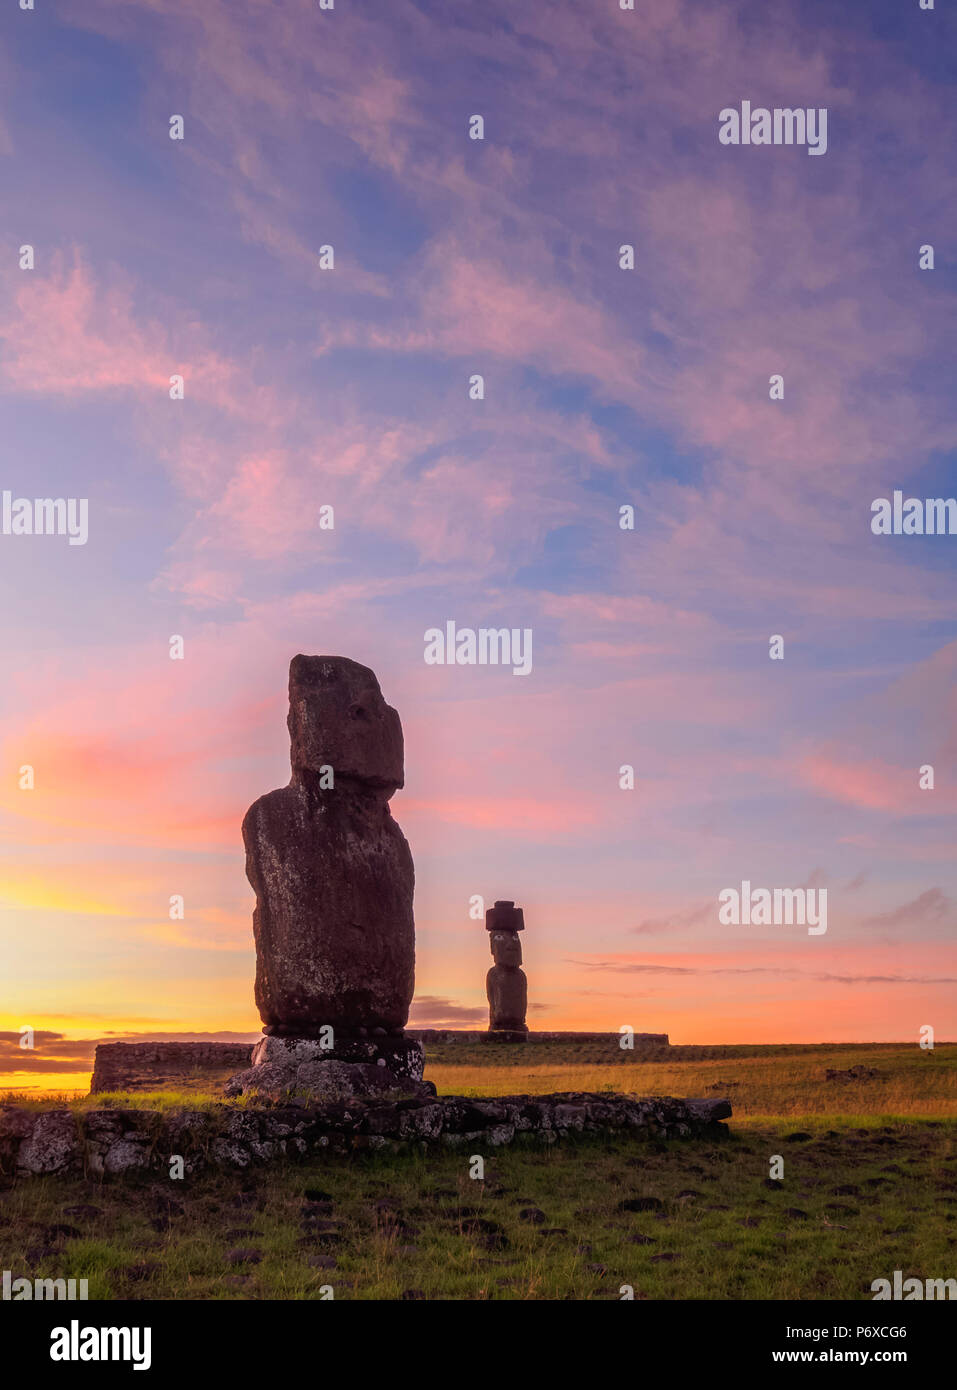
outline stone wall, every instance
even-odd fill
[[[102,1043],[97,1046],[90,1092],[156,1090],[199,1080],[224,1081],[231,1075],[248,1067],[253,1044],[204,1042],[200,1043],[159,1042],[129,1043]],[[565,1042],[571,1044],[608,1044],[617,1060],[626,1060],[633,1054],[619,1050],[619,1033],[555,1032],[529,1032],[527,1044]],[[489,1040],[486,1031],[407,1029],[405,1036],[428,1045],[473,1045]],[[669,1046],[668,1034],[636,1034],[634,1038],[635,1050]]]
[[[97,1044],[90,1094],[112,1091],[132,1091],[157,1090],[200,1078],[225,1079],[234,1072],[250,1065],[252,1043],[182,1042],[157,1042],[129,1043],[118,1042]]]
[[[525,1137],[547,1143],[582,1134],[627,1133],[637,1139],[669,1139],[722,1134],[726,1128],[719,1122],[731,1114],[730,1102],[720,1099],[637,1098],[623,1095],[568,1092],[542,1096],[523,1095],[491,1099],[452,1097],[342,1103],[319,1107],[292,1104],[265,1108],[218,1106],[208,1110],[140,1111],[125,1109],[40,1111],[0,1105],[0,1172],[22,1176],[82,1172],[95,1177],[141,1171],[168,1172],[172,1156],[181,1155],[187,1174],[213,1167],[236,1169],[285,1157],[294,1159],[317,1153],[374,1150],[399,1151],[414,1146],[438,1144],[482,1153]]]
[[[528,1044],[562,1042],[572,1045],[606,1043],[620,1049],[621,1034],[604,1032],[530,1031],[525,1040]],[[487,1030],[468,1031],[423,1029],[405,1029],[406,1036],[422,1041],[427,1045],[463,1043],[472,1045],[490,1040]],[[633,1038],[636,1049],[669,1046],[669,1035],[656,1033],[634,1033]]]

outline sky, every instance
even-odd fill
[[[252,800],[287,781],[286,671],[296,652],[346,655],[373,668],[405,727],[406,783],[390,804],[416,859],[417,970],[413,1025],[485,1027],[488,942],[469,902],[508,897],[522,906],[532,1028],[667,1031],[674,1043],[877,1041],[956,1037],[955,536],[873,535],[873,499],[955,495],[954,8],[886,0],[762,4],[669,0],[623,12],[615,0],[464,4],[438,0],[283,0],[42,0],[32,12],[7,6],[0,30],[0,486],[14,497],[87,499],[89,539],[0,534],[0,1087],[83,1086],[95,1038],[255,1036],[254,950],[239,824]],[[721,145],[718,113],[742,103],[828,110],[828,149]],[[447,624],[532,630],[533,669],[425,663],[425,632]],[[828,928],[719,922],[719,894],[743,883],[828,892]]]

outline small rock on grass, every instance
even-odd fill
[[[70,1239],[82,1237],[82,1232],[75,1227],[67,1224],[59,1223],[44,1227],[43,1236],[46,1241],[53,1241],[61,1239]]]
[[[507,1236],[501,1232],[497,1232],[480,1237],[479,1242],[483,1248],[491,1252],[497,1251],[501,1251],[508,1248],[509,1242]]]
[[[545,1213],[539,1208],[535,1206],[530,1206],[522,1209],[519,1214],[521,1220],[534,1224],[543,1224],[547,1219]]]

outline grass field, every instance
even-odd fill
[[[558,1044],[537,1044],[534,1048],[478,1046],[468,1050],[454,1046],[433,1049],[426,1074],[443,1094],[487,1095],[564,1090],[635,1092],[644,1095],[727,1095],[732,1101],[736,1119],[755,1116],[780,1116],[857,1114],[938,1117],[957,1117],[957,1044],[944,1044],[931,1053],[912,1044],[721,1047],[677,1047],[664,1050],[643,1061],[612,1047],[610,1061],[598,1060],[598,1047],[581,1047],[582,1056],[541,1056]],[[826,1081],[827,1070],[847,1071],[858,1066],[878,1074],[864,1081]]]
[[[957,1277],[957,1047],[947,1044],[928,1054],[913,1046],[677,1049],[647,1062],[545,1057],[529,1048],[477,1048],[458,1063],[436,1048],[426,1069],[442,1093],[499,1094],[560,1089],[608,1089],[684,1095],[730,1094],[735,1108],[729,1140],[651,1144],[595,1138],[542,1148],[513,1147],[485,1154],[485,1181],[470,1179],[468,1154],[445,1153],[318,1159],[227,1177],[219,1173],[175,1183],[155,1178],[98,1183],[82,1179],[7,1180],[0,1194],[0,1267],[31,1277],[88,1277],[91,1299],[321,1298],[331,1286],[336,1298],[609,1299],[629,1284],[638,1299],[869,1299],[872,1280],[900,1270],[919,1277]],[[851,1082],[826,1082],[824,1070],[856,1066],[879,1075]],[[772,1155],[785,1160],[781,1185],[768,1180]],[[115,1097],[115,1103],[154,1106],[155,1096]],[[189,1104],[213,1098],[189,1091]]]

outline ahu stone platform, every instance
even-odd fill
[[[632,1049],[621,1049],[621,1033],[565,1031],[528,1031],[523,1040],[526,1044],[563,1043],[573,1047],[581,1045],[607,1045],[618,1059],[623,1055],[628,1058]],[[496,1041],[494,1032],[474,1030],[406,1029],[406,1036],[421,1040],[426,1046],[456,1044],[471,1045]],[[636,1033],[631,1036],[635,1051],[670,1047],[669,1035],[665,1033]]]
[[[97,1045],[90,1094],[113,1091],[150,1091],[208,1082],[218,1083],[253,1064],[253,1053],[262,1047],[262,1038],[255,1043],[180,1042],[104,1043]],[[619,1033],[541,1031],[528,1033],[525,1043],[533,1050],[537,1044],[567,1043],[571,1047],[608,1048],[609,1059],[620,1062],[669,1045],[668,1034],[634,1033],[634,1051],[622,1051]],[[405,1038],[429,1046],[473,1046],[490,1042],[489,1033],[477,1030],[405,1029]],[[587,1060],[597,1062],[601,1058],[592,1053]]]
[[[732,1105],[725,1099],[685,1099],[570,1092],[539,1096],[523,1095],[485,1099],[448,1096],[353,1100],[316,1107],[304,1102],[261,1107],[220,1105],[204,1110],[147,1111],[124,1108],[78,1111],[66,1109],[39,1111],[0,1104],[0,1172],[8,1176],[80,1174],[96,1177],[142,1172],[169,1173],[172,1160],[180,1156],[187,1174],[209,1169],[237,1169],[281,1159],[294,1160],[327,1153],[395,1152],[438,1145],[482,1153],[522,1140],[549,1144],[575,1136],[618,1134],[641,1141],[724,1136]]]
[[[99,1043],[96,1048],[90,1094],[117,1091],[135,1091],[177,1089],[185,1083],[207,1080],[213,1083],[225,1080],[230,1074],[250,1064],[252,1043],[192,1042],[156,1042],[128,1043]]]

